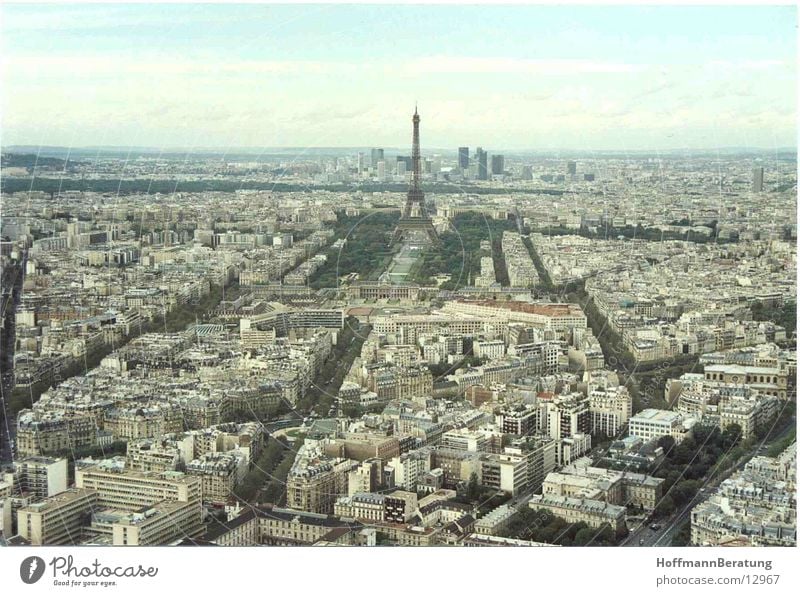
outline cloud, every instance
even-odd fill
[[[156,76],[299,74],[316,75],[354,75],[366,72],[380,72],[388,67],[378,63],[360,63],[341,61],[261,60],[220,61],[197,59],[166,59],[162,56],[135,56],[131,55],[103,56],[92,55],[82,56],[17,56],[9,55],[4,60],[4,74],[32,77],[62,75],[72,77],[121,77],[141,75]],[[505,58],[429,56],[409,61],[398,71],[394,65],[387,71],[391,74],[418,76],[445,74],[520,74],[565,75],[596,73],[634,73],[643,71],[646,66],[619,62],[563,59],[543,60],[532,60]]]
[[[711,60],[705,64],[706,68],[717,70],[734,70],[739,71],[743,70],[756,71],[767,70],[790,66],[790,64],[782,60],[777,60],[767,59],[765,60],[745,60],[741,61],[719,60]]]
[[[646,88],[640,92],[632,96],[633,99],[639,99],[653,95],[659,94],[660,92],[673,87],[674,85],[670,83],[665,80],[662,80]]]
[[[106,77],[110,76],[123,77],[139,75],[158,76],[165,76],[245,74],[311,74],[315,75],[339,73],[344,74],[358,71],[359,66],[351,63],[289,60],[285,61],[254,60],[217,62],[202,60],[166,60],[158,57],[108,56],[7,56],[3,62],[4,75],[18,75],[32,77],[62,75],[73,77]]]
[[[630,73],[642,71],[645,66],[631,63],[567,59],[523,59],[500,57],[493,58],[483,57],[432,56],[415,60],[404,68],[413,74],[429,74],[468,73],[472,74],[491,73],[522,74],[544,74],[565,75],[581,73]]]

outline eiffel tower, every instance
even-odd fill
[[[393,234],[391,245],[403,240],[417,240],[422,242],[426,240],[437,244],[439,240],[431,219],[425,211],[424,196],[420,183],[421,176],[420,157],[419,126],[420,119],[416,107],[413,117],[412,174],[411,186],[408,192],[406,202],[401,217]]]

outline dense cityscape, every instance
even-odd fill
[[[796,153],[791,151],[529,153],[469,147],[427,150],[422,103],[398,148],[166,152],[4,147],[2,159],[2,474],[0,478],[0,540],[5,545],[796,546]]]

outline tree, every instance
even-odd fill
[[[655,509],[655,513],[660,516],[666,517],[672,514],[675,509],[675,505],[672,498],[668,495],[665,495],[658,504]]]
[[[685,480],[680,482],[679,482],[671,489],[670,494],[674,502],[679,505],[682,505],[689,502],[696,494],[700,484],[697,480]]]
[[[574,541],[574,545],[578,546],[582,546],[587,545],[592,542],[595,537],[597,533],[594,529],[587,527],[581,529],[576,533]]]
[[[477,500],[480,490],[477,474],[473,471],[468,481],[467,494],[469,500]]]
[[[742,427],[734,422],[726,427],[722,434],[722,447],[724,450],[728,450],[738,443],[742,433]]]
[[[615,544],[615,534],[613,528],[608,524],[604,524],[601,528],[599,538],[603,543],[611,545]]]
[[[661,436],[657,441],[657,445],[662,448],[663,452],[666,454],[670,453],[675,445],[675,439],[671,436]]]
[[[688,546],[691,541],[691,522],[687,521],[681,528],[678,533],[674,535],[670,546]]]
[[[343,415],[349,418],[359,418],[363,415],[363,410],[358,404],[350,403],[346,403],[341,409]]]

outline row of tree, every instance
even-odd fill
[[[734,423],[722,431],[716,426],[695,426],[692,436],[687,437],[677,444],[673,438],[666,436],[659,439],[658,444],[664,451],[666,458],[651,471],[652,475],[665,479],[662,486],[663,496],[655,510],[656,515],[668,516],[689,503],[710,476],[720,471],[719,466],[720,460],[727,454],[731,453],[742,440],[742,428]]]
[[[712,231],[710,235],[695,231],[687,226],[685,230],[663,230],[659,228],[646,227],[639,224],[635,226],[629,225],[616,227],[612,226],[599,226],[590,228],[583,225],[577,229],[558,225],[535,230],[549,236],[572,235],[577,235],[588,238],[597,239],[611,239],[621,236],[628,239],[655,241],[671,240],[688,241],[702,244],[709,243],[725,243],[738,241],[738,232],[732,231],[727,237],[716,237],[716,227],[706,226]]]
[[[325,190],[333,192],[350,192],[357,190],[365,193],[382,192],[405,192],[408,187],[404,184],[378,183],[344,184],[317,184],[313,185],[263,181],[248,181],[233,177],[228,179],[183,179],[178,177],[171,179],[142,180],[113,178],[107,179],[86,179],[37,177],[32,181],[30,177],[3,177],[4,192],[41,191],[54,194],[59,192],[74,191],[121,194],[168,194],[176,192],[234,192],[241,189],[281,192],[308,192],[312,190]],[[434,185],[423,185],[423,191],[441,193],[460,193],[464,191],[463,186],[442,183]],[[507,194],[507,189],[476,186],[468,188],[471,194]],[[551,189],[537,191],[542,194],[561,195],[564,191]],[[25,167],[32,165],[30,159],[19,161]],[[273,170],[275,174],[280,174],[280,170]]]
[[[427,248],[422,255],[423,262],[417,269],[414,281],[426,285],[433,285],[436,274],[448,274],[452,278],[442,285],[442,289],[451,290],[466,286],[470,283],[471,279],[480,274],[480,260],[482,256],[490,256],[488,252],[481,251],[480,247],[481,241],[488,240],[494,245],[500,242],[504,230],[516,230],[516,225],[514,219],[495,219],[478,212],[466,212],[452,218],[450,230],[441,234],[439,244]]]
[[[327,262],[310,277],[309,284],[312,288],[337,287],[339,278],[354,272],[363,280],[376,279],[389,263],[394,252],[389,246],[391,236],[399,218],[399,211],[374,211],[359,217],[348,217],[342,212],[337,213],[337,222],[334,227],[335,238],[347,240],[342,248],[331,248],[326,252]]]

